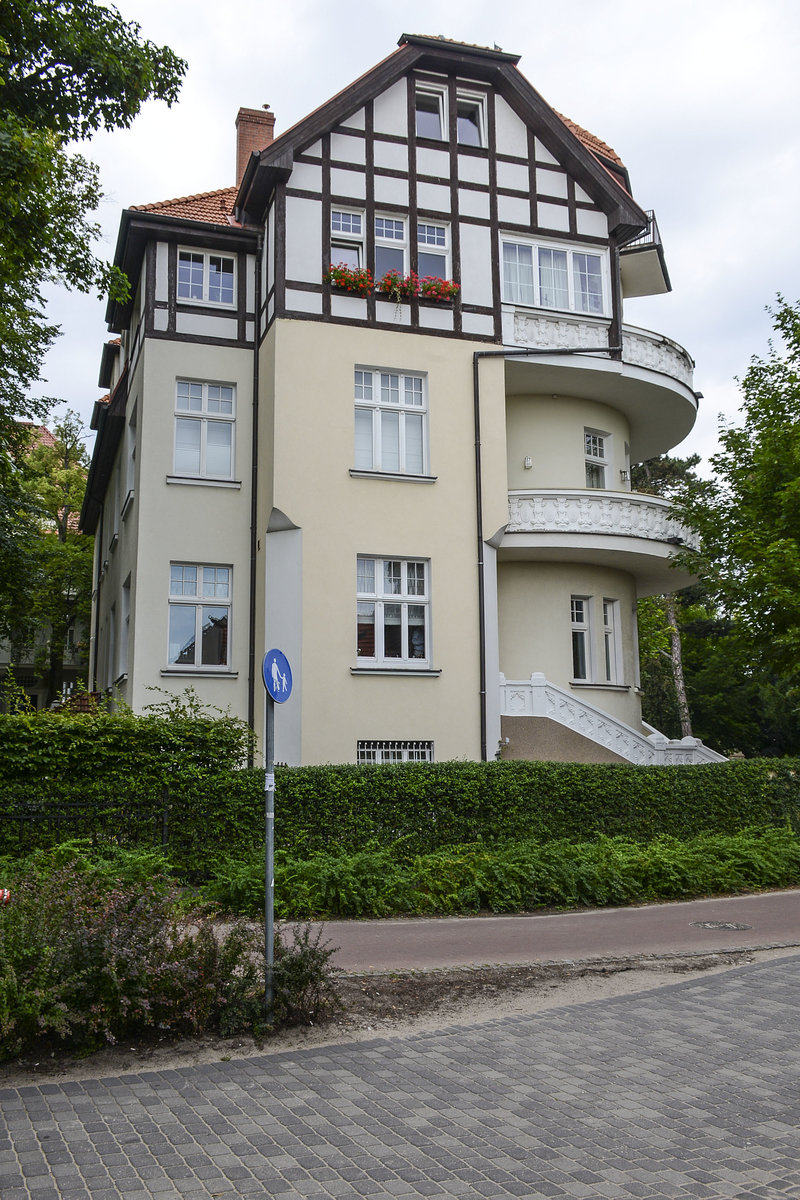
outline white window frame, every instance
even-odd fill
[[[224,564],[175,561],[170,563],[168,598],[168,615],[167,670],[222,673],[230,671],[232,638],[232,566]],[[202,662],[205,611],[210,609],[226,609],[225,662]],[[194,611],[194,662],[180,661],[180,653],[174,654],[170,649],[173,639],[173,613],[177,608]],[[194,588],[192,588],[192,572],[194,572]]]
[[[429,218],[418,218],[417,225],[417,249],[418,275],[423,278],[428,277],[450,279],[450,232],[449,225],[443,222]],[[441,273],[423,271],[419,265],[420,256],[425,253],[441,255],[444,259],[444,266]],[[437,237],[436,241],[427,240],[433,235]],[[437,238],[440,233],[442,239]]]
[[[230,383],[186,378],[177,378],[175,395],[174,448],[173,463],[175,475],[180,478],[201,478],[217,480],[231,480],[235,478],[236,426],[236,386]],[[193,422],[200,425],[199,468],[196,472],[183,470],[178,465],[178,421]],[[228,472],[218,473],[208,470],[208,440],[210,427],[223,425],[230,426],[230,468]],[[180,406],[181,388],[200,389],[200,408]],[[230,412],[221,411],[212,406],[216,404],[230,403]],[[214,395],[214,392],[229,392],[230,396]],[[190,395],[190,401],[196,397]]]
[[[592,636],[592,597],[584,595],[570,595],[572,681],[584,683],[590,682],[593,677]],[[580,659],[581,655],[583,659],[583,675],[579,671]]]
[[[355,432],[356,441],[353,470],[418,476],[428,474],[428,412],[427,377],[424,373],[395,371],[358,365],[354,372]],[[398,428],[398,463],[396,467],[387,465],[384,443],[385,424],[396,415]],[[410,466],[410,418],[419,418],[421,429],[421,464]],[[397,403],[388,400],[387,389],[394,391],[392,382],[397,381]],[[361,438],[370,450],[365,459]],[[364,414],[369,414],[369,433],[365,434],[367,422]]]
[[[589,428],[584,428],[584,444],[585,482],[586,489],[597,490],[604,490],[607,486],[610,455],[609,451],[610,435],[606,432]]]
[[[449,116],[448,95],[447,88],[421,83],[416,86],[415,99],[415,125],[417,137],[432,141],[449,141]],[[487,148],[486,96],[482,93],[459,89],[456,93],[456,141],[459,146],[469,146],[477,148]],[[416,117],[417,109],[416,99],[420,97],[434,101],[438,108],[440,131],[438,137],[418,132]],[[469,105],[476,110],[478,119],[474,126],[477,130],[478,138],[477,143],[460,137],[458,110],[459,105]]]
[[[344,260],[337,256],[337,250],[355,250],[357,258],[355,269],[363,267],[365,263],[365,240],[366,228],[364,211],[338,206],[331,209],[331,255],[330,259],[332,267],[338,265]],[[354,221],[358,221],[358,229],[354,231],[353,226]]]
[[[563,242],[537,241],[518,236],[501,234],[500,257],[503,281],[502,292],[504,302],[527,307],[536,307],[551,311],[573,312],[582,316],[602,318],[610,316],[610,294],[609,254],[607,248],[588,245],[572,245]],[[547,303],[547,297],[541,285],[542,272],[547,268],[541,251],[553,251],[566,255],[566,284],[567,304]],[[580,294],[575,287],[575,271],[578,257],[588,255],[599,260],[602,295],[599,309],[581,303]],[[529,251],[531,256],[531,269],[530,280],[522,278],[521,271],[513,278],[513,273],[506,261],[506,247]]]
[[[603,662],[605,683],[618,684],[622,682],[623,675],[621,651],[620,622],[620,603],[618,599],[603,596],[602,601],[603,639]]]
[[[357,741],[357,763],[364,765],[377,765],[412,762],[434,762],[433,740],[406,739],[402,740],[365,740]]]
[[[373,218],[375,254],[374,276],[376,284],[384,277],[388,270],[397,270],[404,276],[409,273],[408,216],[403,213],[383,213],[377,212]],[[401,255],[401,266],[384,269],[378,269],[378,252],[382,248],[400,251]],[[379,222],[383,223],[379,234]],[[398,237],[398,226],[401,232]]]
[[[414,558],[361,556],[357,557],[357,626],[356,653],[359,666],[372,666],[390,670],[427,669],[430,664],[430,560]],[[385,655],[387,620],[394,624],[394,614],[386,611],[391,607],[400,609],[400,655]],[[361,617],[373,616],[373,654],[364,653],[365,639],[360,635],[362,624],[369,629],[369,621],[362,622]],[[412,625],[419,628],[419,613],[414,609],[422,609],[423,655],[413,653]],[[399,586],[397,591],[386,584],[388,566],[388,575],[397,577]],[[423,591],[417,591],[421,583]]]
[[[199,304],[231,310],[237,306],[237,255],[220,252],[199,250],[193,247],[178,247],[178,274],[176,283],[177,299],[182,304]],[[211,259],[225,260],[232,264],[231,299],[212,298],[211,267]],[[201,285],[201,295],[192,295],[180,290],[187,285],[181,283],[181,260],[185,255],[201,261],[202,276]],[[188,285],[189,289],[195,288],[197,284],[190,280]]]

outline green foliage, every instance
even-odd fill
[[[764,664],[774,673],[794,681],[800,659],[800,408],[800,302],[792,305],[780,297],[771,313],[780,348],[771,342],[767,358],[754,357],[742,382],[741,424],[722,426],[720,433],[721,450],[710,459],[716,477],[697,486],[682,506],[684,519],[702,535],[701,551],[683,555],[686,563],[700,574],[724,614],[735,621],[755,665]]]
[[[91,217],[102,199],[96,166],[69,149],[69,143],[89,137],[96,129],[126,128],[148,98],[174,102],[186,65],[169,50],[140,39],[138,24],[125,22],[114,8],[89,0],[17,0],[0,6],[0,355],[0,459],[14,457],[16,419],[42,420],[51,401],[30,399],[30,387],[38,380],[43,357],[59,330],[45,320],[42,288],[52,281],[85,291],[110,289],[118,299],[127,295],[127,280],[95,257],[92,248],[99,231]]]
[[[84,846],[73,843],[32,857],[13,878],[11,903],[0,911],[0,1061],[42,1044],[88,1050],[134,1036],[194,1034],[213,1029],[224,1035],[265,1029],[263,936],[239,920],[219,932],[201,912],[193,911],[180,920],[181,905],[173,885],[164,876],[140,877],[159,863],[157,855],[126,855],[109,847],[96,856]],[[340,1007],[330,964],[333,949],[307,928],[299,928],[287,945],[276,935],[272,1026],[315,1022]],[[113,864],[122,869],[115,878]]]
[[[517,912],[546,907],[625,904],[771,887],[796,886],[800,881],[800,836],[785,828],[743,830],[735,834],[704,834],[683,840],[663,835],[648,842],[602,835],[593,841],[558,840],[545,843],[531,839],[492,846],[481,843],[444,847],[427,854],[411,855],[396,847],[357,853],[317,853],[301,860],[286,855],[276,862],[275,886],[276,908],[284,918],[336,918],[458,914],[482,911]],[[203,893],[228,911],[258,916],[264,909],[264,857],[253,854],[248,858],[224,863]]]

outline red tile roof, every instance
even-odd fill
[[[32,440],[34,446],[43,445],[48,448],[52,447],[56,444],[56,440],[53,434],[47,427],[28,421],[21,421],[20,424],[31,430]]]
[[[213,191],[142,205],[131,206],[132,211],[147,212],[221,225],[228,225],[238,189],[232,186]]]
[[[595,135],[583,128],[566,116],[553,110],[556,114],[585,147],[595,154],[599,154],[619,165],[624,167],[623,162],[613,149]]]

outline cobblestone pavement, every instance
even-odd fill
[[[775,1197],[800,1198],[800,1083],[797,1014],[800,1007],[800,957],[790,957],[641,993],[431,1034],[315,1049],[183,1069],[0,1090],[0,1197],[4,1200],[202,1200],[254,1196],[291,1200],[297,1197],[609,1197],[765,1200]]]

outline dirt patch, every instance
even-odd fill
[[[285,1030],[262,1040],[244,1036],[229,1038],[208,1036],[180,1041],[132,1042],[116,1045],[81,1059],[63,1052],[23,1058],[0,1067],[0,1086],[22,1086],[42,1082],[94,1078],[145,1071],[161,1071],[194,1065],[384,1037],[403,1037],[515,1015],[522,1015],[660,987],[687,975],[715,973],[753,962],[798,953],[797,947],[756,951],[735,951],[683,956],[653,956],[437,970],[338,975],[338,984],[345,1010],[323,1025]]]

